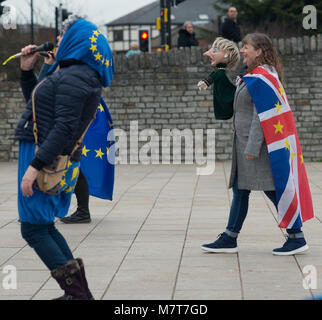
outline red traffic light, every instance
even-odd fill
[[[142,32],[141,35],[141,39],[144,39],[142,40],[148,39],[148,33],[146,32]]]
[[[149,30],[147,29],[139,30],[138,38],[139,40],[139,47],[142,52],[148,52],[150,47],[150,37]]]

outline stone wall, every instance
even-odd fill
[[[115,60],[116,73],[111,86],[103,91],[103,97],[108,105],[113,118],[115,128],[119,128],[129,132],[130,124],[138,120],[138,131],[145,129],[153,129],[161,136],[163,129],[189,129],[194,132],[198,129],[204,129],[204,143],[206,143],[206,129],[216,129],[216,160],[227,160],[231,158],[231,147],[232,129],[231,120],[224,121],[214,120],[212,92],[209,88],[204,94],[197,90],[196,84],[212,71],[206,58],[202,56],[203,51],[199,48],[185,49],[181,50],[171,50],[167,53],[157,53],[134,56],[128,59],[123,56],[117,56]],[[303,153],[306,161],[321,161],[322,157],[322,35],[317,36],[274,40],[283,61],[287,95],[294,114]],[[14,128],[25,104],[18,83],[0,82],[0,160],[9,160],[17,158],[17,146],[13,139]],[[240,69],[228,75],[234,79]],[[141,140],[139,147],[147,143]]]
[[[18,153],[18,149],[17,144],[14,140],[14,133],[17,123],[22,112],[25,106],[25,102],[19,85],[18,83],[8,82],[0,82],[0,161],[6,161],[14,159],[17,159]]]

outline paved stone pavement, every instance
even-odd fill
[[[197,177],[195,165],[161,165],[157,166],[127,165],[116,166],[116,180],[114,201],[107,201],[91,197],[90,202],[93,223],[78,225],[67,225],[57,221],[56,225],[69,242],[75,256],[83,257],[90,287],[96,299],[126,300],[139,299],[231,299],[238,300],[261,299],[310,299],[322,291],[322,163],[306,163],[316,213],[316,217],[304,224],[304,230],[310,249],[306,254],[286,257],[273,256],[270,251],[284,242],[284,233],[277,227],[275,209],[260,191],[251,193],[249,213],[239,238],[239,254],[212,254],[201,251],[200,245],[213,240],[225,229],[232,193],[226,188],[231,163],[217,163],[214,175]],[[0,163],[0,299],[50,299],[60,295],[61,291],[42,262],[21,237],[19,224],[17,220],[16,189],[16,163]],[[10,274],[10,265],[17,269],[17,289],[5,289]],[[302,281],[306,279],[315,288],[304,289]],[[76,201],[74,195],[70,212],[75,209]]]

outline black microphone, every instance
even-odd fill
[[[32,54],[37,52],[46,51],[50,51],[54,49],[54,44],[50,42],[44,42],[46,43],[42,44],[31,50],[29,54]],[[16,54],[15,53],[14,58],[19,57],[23,54],[21,52]]]
[[[50,57],[48,53],[44,51],[40,51],[42,52],[39,52],[39,56],[40,55],[44,57],[49,58]]]
[[[36,52],[45,51],[50,51],[54,49],[54,44],[50,42],[45,42],[45,43],[31,50],[30,54],[32,54]]]

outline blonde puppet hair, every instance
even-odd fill
[[[226,52],[228,56],[227,59],[227,69],[232,69],[237,66],[240,60],[240,55],[239,50],[235,43],[234,42],[229,40],[222,37],[217,37],[219,38],[216,38],[212,46],[212,49],[216,47],[220,50],[222,50]]]

